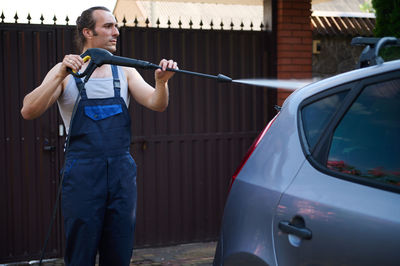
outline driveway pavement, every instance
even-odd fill
[[[212,265],[214,255],[217,242],[207,242],[205,243],[195,243],[172,246],[166,247],[156,248],[140,249],[134,250],[133,260],[130,266],[135,265],[200,265],[204,266],[208,265]]]
[[[139,265],[182,265],[184,266],[189,265],[208,266],[212,265],[213,258],[217,242],[201,242],[199,243],[194,243],[171,246],[155,248],[151,248],[135,249],[130,266]],[[48,259],[43,262],[42,266],[64,266],[63,259]],[[38,262],[30,261],[32,262],[27,262],[3,264],[0,265],[11,266],[34,265],[38,265]]]

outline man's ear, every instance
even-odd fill
[[[84,28],[82,31],[82,32],[85,37],[85,38],[89,39],[93,37],[93,31],[88,28]]]

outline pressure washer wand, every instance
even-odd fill
[[[89,65],[83,73],[71,73],[75,76],[80,78],[85,76],[85,82],[87,82],[94,70],[104,64],[110,64],[122,66],[133,67],[143,69],[153,69],[151,70],[161,69],[161,66],[145,61],[124,57],[112,55],[109,51],[99,48],[91,48],[81,55],[85,62],[90,59]],[[232,82],[231,78],[221,74],[218,74],[217,76],[201,73],[184,70],[167,68],[166,70],[173,72],[180,73],[213,79],[215,79],[220,82]]]

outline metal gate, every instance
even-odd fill
[[[166,245],[199,241],[216,240],[230,177],[254,138],[274,113],[272,106],[276,103],[276,92],[257,87],[229,84],[219,84],[212,80],[176,74],[170,82],[170,103],[167,111],[160,113],[149,111],[133,102],[130,107],[132,118],[132,153],[138,165],[138,210],[135,242],[137,247]],[[14,24],[0,24],[0,93],[0,176],[0,225],[0,262],[17,261],[38,258],[49,223],[59,181],[59,173],[63,160],[62,146],[65,138],[58,128],[62,123],[55,105],[39,119],[32,121],[24,121],[20,115],[23,96],[40,84],[49,69],[62,59],[65,54],[74,52],[72,44],[74,28],[70,26]],[[179,68],[212,74],[220,73],[236,78],[266,77],[273,75],[272,37],[266,32],[253,31],[193,30],[122,27],[118,51],[120,55],[141,59],[157,63],[163,58],[177,60]],[[58,214],[48,247],[46,257],[62,257],[63,242],[62,215]],[[151,85],[154,81],[153,72],[139,71]]]

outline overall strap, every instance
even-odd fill
[[[77,86],[82,99],[87,99],[86,88],[85,90],[84,84],[80,78],[73,76],[75,80]]]
[[[113,78],[114,93],[114,97],[120,97],[120,81],[118,77],[118,69],[116,65],[111,65],[112,72]]]

